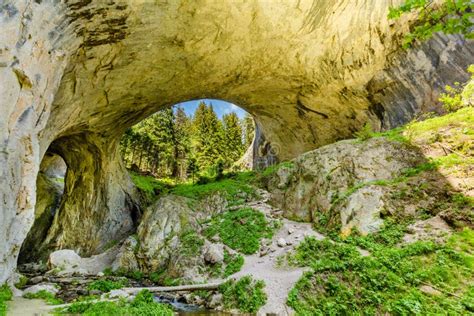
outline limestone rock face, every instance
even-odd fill
[[[408,145],[397,142],[389,141],[383,138],[374,138],[363,142],[355,140],[341,141],[304,154],[278,170],[270,181],[268,185],[273,194],[272,198],[273,202],[285,211],[285,217],[306,221],[324,222],[333,220],[342,223],[342,230],[349,230],[356,227],[361,233],[369,233],[377,230],[382,222],[380,218],[386,207],[384,200],[388,194],[389,189],[382,186],[374,186],[369,184],[378,181],[388,181],[401,175],[405,169],[414,167],[426,161],[421,154]]]
[[[139,212],[131,183],[126,175],[117,150],[120,136],[126,129],[157,110],[185,100],[207,97],[229,100],[254,115],[271,147],[276,149],[279,159],[289,159],[314,148],[349,136],[367,121],[379,128],[389,128],[409,120],[417,113],[431,108],[441,87],[451,82],[467,80],[464,70],[472,60],[474,43],[457,36],[437,36],[432,40],[409,51],[400,50],[402,33],[408,30],[411,21],[387,21],[388,7],[402,1],[382,0],[357,1],[349,0],[323,1],[318,0],[286,1],[183,1],[155,2],[131,0],[105,1],[5,0],[0,5],[0,110],[0,241],[0,284],[12,275],[21,245],[33,223],[36,200],[36,180],[40,164],[47,151],[62,155],[68,167],[63,200],[45,242],[53,247],[77,249],[83,255],[91,255],[103,251],[108,240],[121,240],[136,227]]]
[[[193,231],[197,231],[197,224],[193,216],[193,212],[187,204],[188,200],[177,196],[170,195],[161,198],[153,205],[148,208],[145,212],[138,230],[138,238],[140,245],[140,253],[143,257],[144,269],[154,272],[167,267],[170,263],[171,258],[180,259],[179,252],[179,247],[182,240],[181,236],[185,232],[192,229]]]

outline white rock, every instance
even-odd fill
[[[285,247],[287,244],[286,240],[283,238],[279,238],[277,241],[277,245],[280,247]]]
[[[59,250],[51,253],[49,257],[48,264],[50,268],[57,268],[64,269],[68,267],[78,266],[81,262],[81,258],[75,251],[67,249],[62,249],[64,250]]]
[[[204,260],[209,263],[214,264],[218,263],[222,263],[224,259],[224,248],[222,244],[216,244],[208,243],[205,245],[204,254]]]
[[[290,235],[294,233],[294,228],[290,227],[288,229],[288,234]]]
[[[208,307],[214,309],[219,306],[222,305],[223,301],[223,295],[219,293],[218,294],[214,294],[211,298],[208,304]]]

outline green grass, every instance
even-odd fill
[[[234,179],[229,178],[203,184],[179,184],[170,191],[176,195],[186,197],[195,200],[200,200],[208,196],[219,192],[222,193],[227,200],[230,206],[237,205],[244,203],[247,198],[256,196],[255,190],[243,180],[236,178]]]
[[[129,172],[130,176],[136,187],[142,191],[146,196],[148,200],[152,201],[157,195],[156,193],[166,192],[170,189],[170,184],[164,181],[162,181],[150,176],[143,176],[138,174],[134,172]]]
[[[288,303],[300,315],[375,315],[388,314],[403,315],[466,314],[474,311],[474,292],[472,284],[474,277],[474,231],[469,229],[455,233],[445,245],[437,244],[427,241],[417,242],[400,247],[396,247],[405,233],[406,225],[402,223],[388,222],[383,230],[376,234],[363,237],[359,236],[333,242],[328,238],[321,241],[309,237],[298,247],[296,252],[289,260],[294,264],[311,267],[312,271],[305,274],[291,291],[288,298]],[[436,297],[423,293],[419,288],[423,285],[430,285],[442,293]],[[372,255],[363,258],[356,247],[368,249]]]
[[[231,280],[228,281],[219,287],[219,292],[222,293],[224,305],[226,309],[238,309],[242,312],[251,313],[257,312],[266,302],[267,298],[264,289],[265,285],[263,281],[260,280],[256,281],[249,276],[245,276],[237,281]]]
[[[153,294],[147,290],[143,290],[137,294],[133,301],[129,303],[124,300],[116,302],[101,302],[93,303],[88,300],[76,302],[72,304],[65,309],[56,312],[57,315],[66,314],[77,314],[89,316],[170,316],[174,315],[172,309],[166,305],[154,302]]]
[[[215,216],[211,219],[210,226],[203,232],[207,237],[211,238],[216,235],[219,235],[223,243],[233,249],[246,254],[253,254],[260,248],[260,242],[262,238],[272,238],[275,228],[275,223],[266,221],[264,214],[256,210],[249,208],[243,208],[233,211],[229,211]]]
[[[10,301],[12,299],[13,295],[13,294],[10,288],[7,284],[3,284],[5,285],[0,286],[0,316],[5,316],[6,314],[7,308],[6,301]]]
[[[373,133],[371,137],[384,137],[392,140],[404,142],[410,142],[415,140],[432,138],[433,132],[448,127],[463,127],[462,133],[467,134],[473,134],[472,127],[474,124],[474,107],[466,107],[455,112],[417,122],[413,122],[401,127],[396,128],[388,131],[377,133]]]
[[[244,257],[239,254],[231,255],[226,251],[224,253],[224,263],[226,264],[223,275],[225,277],[227,277],[231,275],[240,271],[244,263]]]
[[[195,232],[196,231],[191,230],[187,230],[181,234],[180,239],[181,246],[180,253],[185,257],[193,257],[198,256],[201,252],[202,247],[204,244],[204,239]]]
[[[128,280],[124,279],[116,281],[115,281],[104,279],[100,280],[97,280],[92,282],[88,284],[88,290],[98,290],[102,292],[110,292],[111,290],[120,289],[124,287],[128,286],[129,283]]]
[[[27,293],[23,295],[24,298],[31,299],[42,299],[48,303],[50,305],[58,305],[64,303],[62,299],[58,298],[56,298],[55,294],[49,292],[45,290],[41,290],[36,293]]]

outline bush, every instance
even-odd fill
[[[6,316],[7,306],[5,302],[11,300],[13,295],[12,291],[11,290],[7,284],[5,284],[0,287],[0,316]]]
[[[124,279],[116,281],[109,280],[105,279],[106,280],[97,280],[92,282],[88,284],[88,289],[91,290],[98,290],[102,292],[110,292],[111,290],[120,289],[124,287],[128,286],[128,280]]]
[[[354,136],[358,139],[362,141],[364,141],[374,137],[374,133],[372,124],[368,122],[364,124],[364,125],[359,131],[354,133]]]
[[[256,312],[266,303],[267,299],[265,292],[263,290],[265,286],[264,282],[260,280],[254,281],[250,276],[246,276],[237,281],[232,280],[228,281],[219,287],[219,292],[222,293],[224,305],[227,309],[232,309],[236,308],[243,312],[252,313]]]
[[[264,214],[250,208],[243,208],[241,209],[220,214],[212,218],[210,226],[203,233],[209,238],[211,238],[217,234],[219,235],[224,244],[235,250],[239,251],[245,254],[253,254],[260,248],[260,240],[263,238],[270,238],[273,236],[274,226],[266,220]]]
[[[445,85],[445,92],[440,94],[439,101],[443,103],[444,109],[448,112],[453,112],[458,110],[464,107],[472,104],[474,97],[474,65],[469,65],[468,71],[471,75],[471,82],[467,82],[466,84],[461,84],[455,81],[454,86]]]

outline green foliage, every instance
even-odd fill
[[[374,133],[372,125],[370,122],[368,122],[364,124],[364,125],[360,130],[354,133],[354,136],[358,139],[362,141],[368,140],[374,136]]]
[[[5,285],[0,286],[0,316],[5,316],[6,314],[7,308],[6,301],[10,301],[12,299],[13,295],[13,294],[10,288],[7,284],[3,284]]]
[[[219,292],[222,293],[223,297],[224,306],[228,309],[236,308],[243,312],[254,313],[258,311],[266,302],[267,298],[264,290],[265,284],[262,280],[254,281],[250,276],[246,276],[237,281],[230,280],[219,287]]]
[[[102,292],[110,292],[111,290],[120,289],[124,287],[128,286],[128,280],[124,279],[121,279],[116,281],[105,279],[100,279],[102,280],[97,280],[92,282],[88,284],[88,289],[91,290],[98,290]]]
[[[474,256],[472,249],[474,242],[474,231],[466,229],[453,235],[446,245],[436,244],[432,242],[418,242],[401,246],[397,246],[405,233],[406,223],[387,221],[383,230],[374,235],[349,237],[345,240],[338,239],[334,241],[328,239],[320,240],[313,238],[306,238],[289,260],[294,264],[311,267],[312,271],[305,274],[291,291],[288,298],[288,303],[299,315],[340,314],[362,314],[366,315],[395,314],[399,315],[418,314],[463,314],[468,313],[472,299],[472,286],[469,285],[474,276]],[[429,285],[439,290],[441,294],[436,299],[420,291],[421,285]],[[362,257],[357,247],[369,250],[370,256]],[[464,298],[460,300],[449,293],[456,293]]]
[[[200,200],[208,196],[219,192],[222,193],[229,203],[229,205],[237,205],[245,202],[245,198],[256,196],[255,190],[248,184],[242,181],[235,179],[221,179],[223,180],[214,181],[209,183],[198,185],[200,184],[180,184],[171,190],[173,194],[186,197],[195,200]]]
[[[468,105],[473,105],[471,101],[473,101],[474,97],[474,65],[469,65],[468,71],[471,75],[471,82],[467,82],[466,84],[461,84],[457,82],[452,86],[447,85],[445,88],[445,92],[440,95],[439,101],[443,103],[443,106],[446,111],[451,112],[456,111]]]
[[[227,277],[231,275],[240,271],[244,263],[244,257],[239,254],[236,254],[232,256],[226,251],[225,250],[224,257],[224,262],[226,265],[225,267],[223,277]]]
[[[219,235],[223,243],[233,249],[246,254],[252,254],[259,250],[260,244],[260,240],[263,238],[272,238],[275,228],[272,222],[268,222],[265,217],[261,212],[248,208],[243,208],[238,210],[226,212],[213,217],[208,228],[203,233],[209,238]]]
[[[90,316],[172,316],[174,314],[171,308],[165,305],[154,302],[152,293],[147,290],[143,290],[137,294],[137,295],[132,302],[129,303],[124,300],[116,302],[91,302],[91,300],[79,301],[72,304],[65,309],[56,313],[58,314],[78,314]]]
[[[25,287],[28,281],[28,278],[22,275],[21,275],[19,280],[16,284],[15,282],[15,287],[19,289],[21,289]]]
[[[406,13],[413,12],[417,12],[417,18],[411,28],[411,31],[405,36],[404,43],[404,47],[410,47],[415,40],[425,40],[431,38],[435,32],[443,32],[447,34],[462,34],[467,38],[474,38],[474,34],[471,29],[474,25],[473,20],[474,3],[470,0],[444,0],[439,3],[433,0],[406,0],[401,6],[390,8],[388,16],[391,19],[397,19]]]
[[[180,236],[181,247],[180,250],[181,255],[185,257],[194,257],[199,255],[204,244],[204,239],[198,235],[195,231],[189,230],[185,232]]]
[[[168,191],[170,187],[168,183],[155,179],[154,177],[141,175],[134,172],[130,172],[131,179],[138,188],[145,193],[146,196],[149,201],[152,201],[157,194]]]
[[[55,294],[53,294],[45,290],[41,290],[36,293],[27,293],[23,295],[24,298],[31,299],[42,299],[48,303],[50,305],[58,305],[64,303],[62,299],[58,298],[56,298]]]

